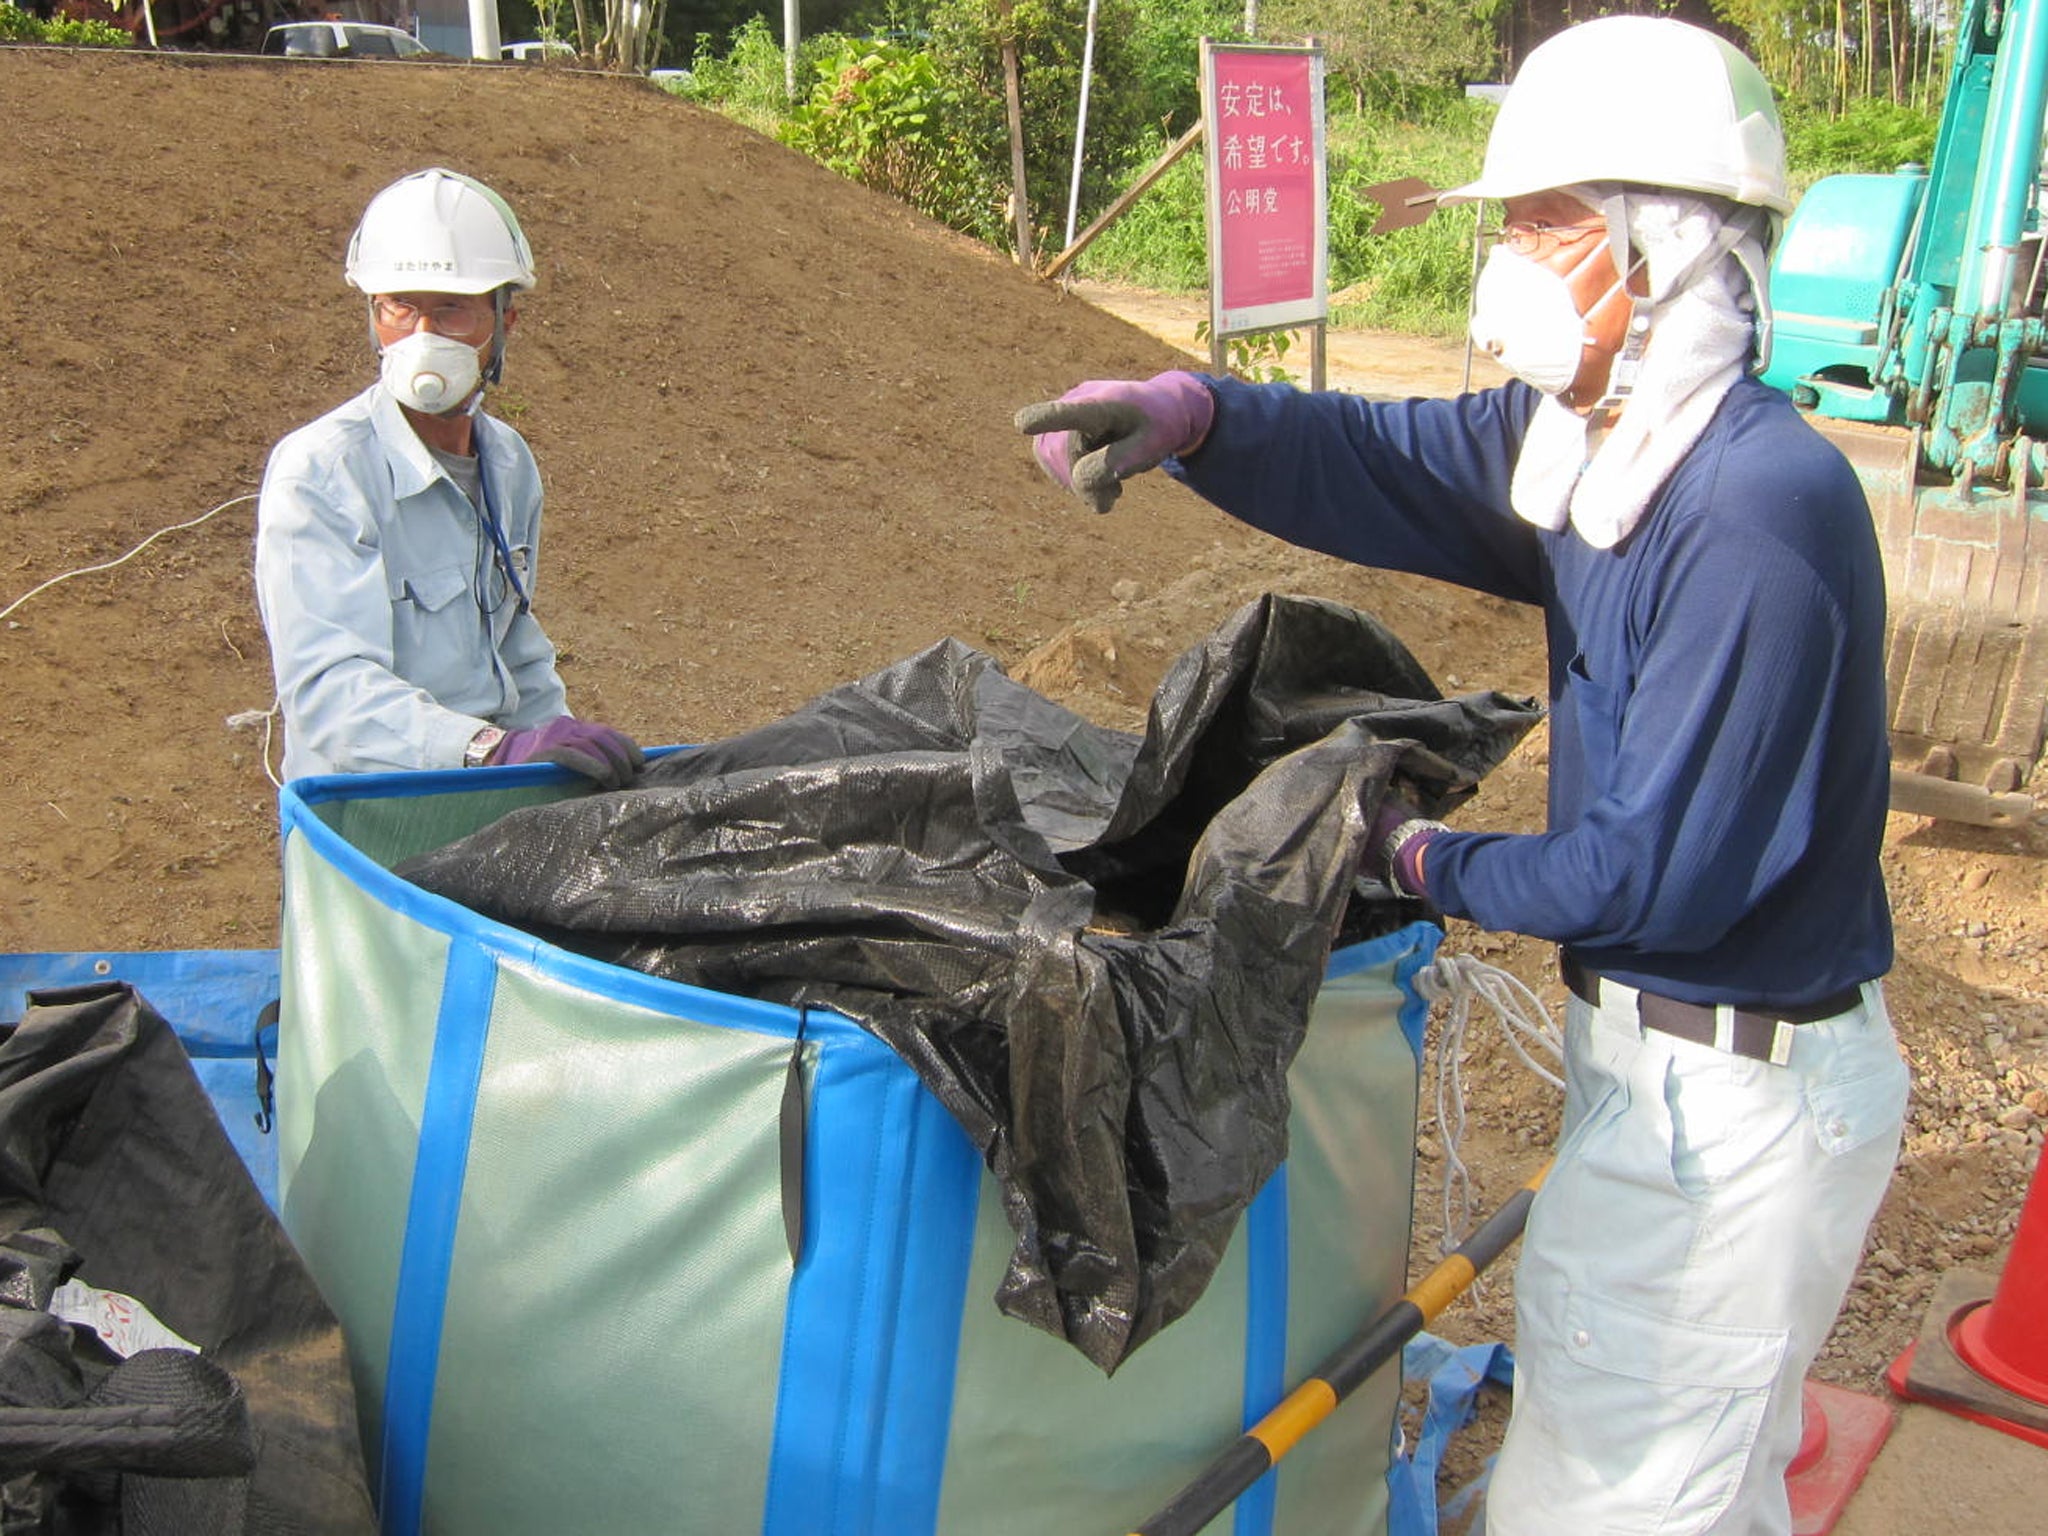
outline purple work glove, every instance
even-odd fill
[[[1169,457],[1191,453],[1206,439],[1214,417],[1215,397],[1196,374],[1173,370],[1144,381],[1087,381],[1054,401],[1025,406],[1014,417],[1018,430],[1034,437],[1033,452],[1050,479],[1083,499],[1098,513],[1108,512],[1118,497],[1122,480],[1155,467]]]
[[[1383,870],[1389,883],[1410,896],[1427,898],[1423,875],[1423,853],[1429,843],[1448,829],[1441,823],[1423,817],[1398,796],[1389,792],[1382,800],[1367,837],[1368,859],[1376,869]]]
[[[645,762],[641,749],[629,736],[609,726],[564,715],[537,727],[510,730],[489,754],[488,763],[502,765],[545,761],[570,769],[609,790],[625,787]]]

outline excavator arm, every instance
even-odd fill
[[[2041,192],[2044,116],[2048,116],[2048,0],[1969,0],[1958,22],[1955,60],[1932,160],[1888,176],[1835,176],[1816,182],[1793,212],[1774,257],[1771,279],[1775,329],[1766,381],[1783,388],[1850,457],[1868,491],[1885,559],[1891,625],[1888,665],[1896,808],[1991,825],[2034,815],[2026,787],[2042,760],[2048,714],[2048,325],[2043,318]]]

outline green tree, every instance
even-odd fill
[[[77,17],[59,15],[46,20],[14,5],[11,0],[0,0],[0,41],[40,43],[72,47],[121,48],[132,46],[134,39],[131,33],[122,27],[100,17]]]
[[[1877,98],[1927,111],[1943,91],[1948,19],[1946,11],[1919,0],[1713,0],[1715,15],[1744,34],[1751,55],[1786,100],[1840,112],[1856,99]]]
[[[666,0],[602,0],[603,27],[593,46],[593,54],[600,66],[629,72],[643,72],[658,62],[664,34],[662,28]]]
[[[1175,136],[1199,116],[1199,43],[1203,37],[1222,42],[1243,40],[1244,0],[1139,0],[1133,51],[1135,73],[1129,85],[1138,97],[1136,111],[1149,123]]]
[[[771,33],[779,48],[783,18],[781,0],[663,0],[658,13],[643,5],[643,19],[649,22],[643,67],[666,63],[684,63],[703,53],[722,53],[750,22]],[[503,34],[507,40],[529,37],[559,38],[594,56],[608,20],[604,0],[498,0]],[[912,25],[897,18],[922,12],[921,0],[801,0],[800,21],[805,40],[834,31],[864,35],[877,28]]]
[[[1006,10],[1003,0],[935,0],[930,13],[930,50],[941,73],[961,90],[963,143],[985,168],[991,185],[1011,186],[1003,43],[1015,42],[1019,65],[1026,187],[1035,245],[1062,229],[1070,190],[1086,32],[1087,0],[1018,0]],[[1196,57],[1193,31],[1218,8],[1191,5],[1170,22],[1148,32],[1142,0],[1098,0],[1080,204],[1083,220],[1115,194],[1150,141],[1156,113],[1184,112],[1192,121]],[[977,234],[1006,246],[1013,242],[1004,208],[984,209]]]
[[[1509,0],[1266,0],[1261,15],[1261,37],[1314,36],[1322,43],[1330,85],[1349,91],[1357,108],[1380,107],[1401,111],[1461,89],[1469,81],[1494,79],[1498,69],[1497,31]]]
[[[984,164],[968,153],[959,129],[963,106],[958,89],[944,78],[930,54],[898,42],[841,39],[838,49],[818,60],[812,91],[777,131],[781,140],[844,175],[908,203],[957,229],[972,230],[982,223],[982,211],[1001,202]]]

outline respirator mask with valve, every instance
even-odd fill
[[[380,363],[380,375],[385,388],[404,405],[429,414],[451,413],[471,399],[482,380],[482,371],[475,345],[430,332],[418,331],[382,348]]]

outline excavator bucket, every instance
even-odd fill
[[[1870,502],[1885,563],[1889,613],[1888,688],[1894,763],[1892,800],[1896,809],[1990,826],[2031,819],[2035,807],[2025,788],[2042,756],[2048,724],[2048,491],[1968,483],[1920,484],[1916,436],[1906,429],[1813,418],[1856,468]]]

